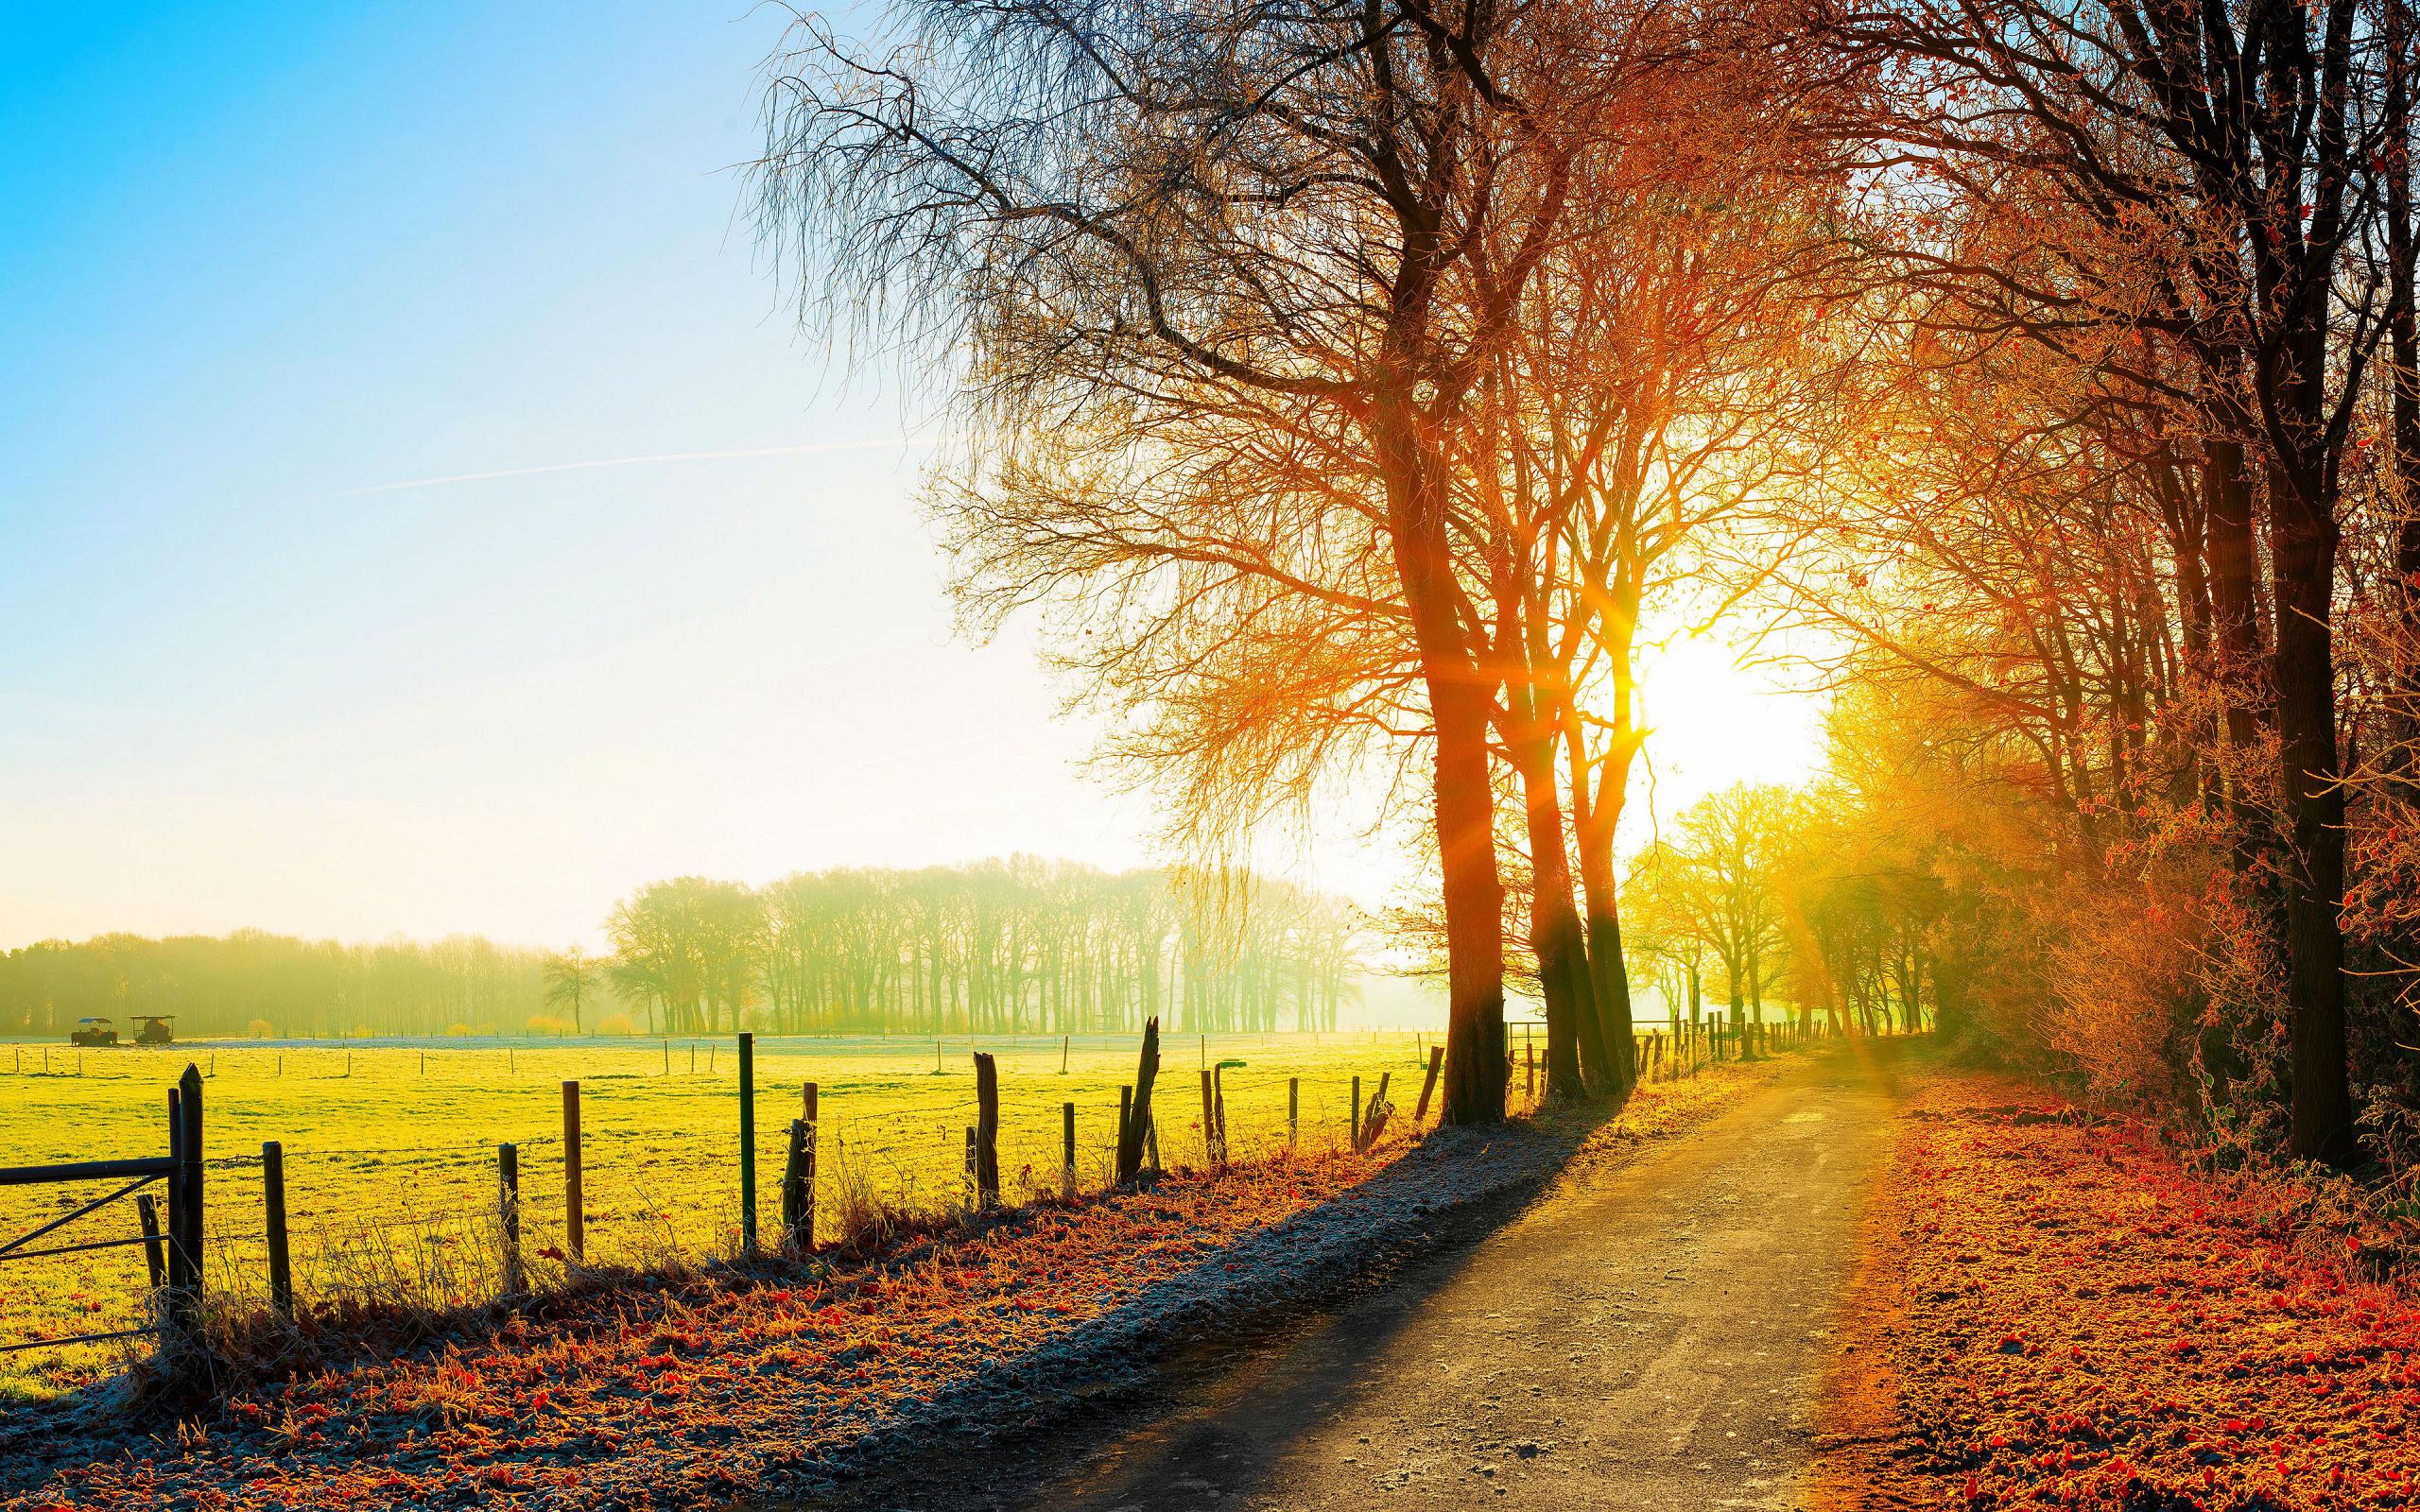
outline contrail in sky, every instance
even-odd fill
[[[738,459],[924,447],[941,444],[955,438],[942,436],[928,438],[899,437],[735,450],[661,454],[577,461],[410,480],[341,490],[321,495],[324,499],[338,499],[475,482],[600,469],[695,461]]]

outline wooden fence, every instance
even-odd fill
[[[170,1096],[166,1156],[0,1169],[0,1185],[113,1180],[127,1183],[0,1246],[0,1262],[123,1246],[145,1248],[151,1290],[150,1322],[141,1327],[0,1343],[0,1352],[172,1333],[195,1327],[204,1277],[202,1074],[190,1063]],[[738,1104],[736,1123],[739,1260],[812,1255],[820,1245],[817,1205],[823,1103],[817,1081],[803,1082],[796,1116],[787,1121],[777,1194],[779,1220],[769,1244],[759,1228],[754,1036],[737,1036]],[[1731,1059],[1801,1047],[1810,1037],[1789,1023],[1732,1026],[1709,1021],[1637,1035],[1634,1060],[1642,1080],[1680,1079]],[[1163,1168],[1157,1101],[1163,1089],[1158,1022],[1147,1023],[1133,1079],[1120,1088],[1108,1184],[1126,1188],[1156,1179]],[[525,1188],[521,1143],[496,1145],[493,1218],[498,1291],[509,1301],[532,1289],[527,1222],[535,1205]],[[1002,1205],[1000,1083],[994,1054],[977,1050],[975,1122],[965,1125],[961,1202],[972,1212]],[[561,1082],[562,1208],[561,1246],[544,1252],[572,1275],[587,1267],[587,1168],[579,1080]],[[268,1305],[289,1319],[298,1306],[285,1205],[285,1150],[270,1140],[259,1153]],[[1224,1169],[1234,1158],[1228,1131],[1227,1074],[1242,1061],[1209,1062],[1205,1045],[1200,1081],[1201,1159],[1208,1169]],[[1364,1077],[1353,1075],[1343,1132],[1350,1150],[1367,1153],[1397,1121],[1390,1071],[1364,1096]],[[130,1195],[137,1206],[143,1232],[133,1237],[29,1248],[37,1241]],[[1062,1101],[1057,1108],[1058,1170],[1046,1185],[1070,1199],[1080,1191],[1077,1102]],[[1507,1025],[1507,1071],[1533,1107],[1538,1093],[1539,1038],[1530,1025]],[[1421,1088],[1409,1124],[1416,1130],[1431,1118],[1445,1048],[1426,1043]],[[1301,1076],[1287,1077],[1284,1148],[1297,1147],[1305,1136]],[[147,1185],[167,1183],[168,1230],[161,1235]]]

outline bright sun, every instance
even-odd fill
[[[1685,635],[1639,651],[1640,722],[1648,729],[1643,765],[1633,780],[1632,804],[1644,819],[1651,799],[1653,816],[1667,822],[1697,799],[1741,781],[1801,783],[1824,763],[1824,697],[1794,686],[1772,665],[1750,664],[1740,649],[1712,635]],[[1652,826],[1624,819],[1624,848],[1645,844]]]

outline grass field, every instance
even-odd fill
[[[543,1285],[562,1231],[562,1082],[580,1082],[587,1254],[592,1264],[699,1259],[730,1252],[739,1234],[738,1094],[735,1040],[244,1042],[95,1050],[0,1042],[0,1165],[165,1154],[165,1091],[189,1061],[204,1071],[211,1287],[240,1301],[265,1293],[260,1143],[283,1144],[297,1293],[305,1305],[366,1294],[439,1304],[493,1294],[498,1143],[519,1145],[527,1253]],[[1000,1161],[1005,1199],[1058,1185],[1063,1103],[1076,1104],[1079,1182],[1098,1188],[1109,1177],[1119,1087],[1132,1080],[1138,1040],[1132,1036],[1035,1039],[766,1039],[755,1041],[757,1194],[766,1232],[775,1225],[786,1132],[806,1081],[820,1085],[819,1233],[829,1240],[843,1210],[872,1194],[891,1205],[927,1211],[963,1202],[963,1130],[976,1120],[972,1051],[997,1056],[1002,1110]],[[1172,1035],[1166,1040],[1156,1107],[1163,1162],[1174,1167],[1201,1160],[1200,1066],[1236,1061],[1222,1073],[1231,1156],[1239,1161],[1286,1143],[1288,1078],[1300,1078],[1300,1143],[1320,1147],[1346,1141],[1354,1075],[1367,1097],[1388,1072],[1400,1117],[1409,1118],[1426,1061],[1415,1035]],[[139,1325],[147,1300],[142,1250],[118,1248],[0,1263],[0,1344]],[[0,1354],[0,1400],[53,1393],[112,1367],[125,1346],[103,1344]],[[0,1245],[111,1190],[107,1184],[0,1188]],[[38,1246],[134,1234],[134,1208],[119,1201],[36,1243]]]

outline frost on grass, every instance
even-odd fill
[[[1825,1467],[1826,1502],[1838,1506],[2160,1508],[2165,1512],[2254,1512],[2420,1505],[2420,1314],[2409,1290],[2358,1280],[2348,1263],[2358,1246],[2310,1224],[2308,1203],[2278,1183],[2197,1176],[2137,1126],[2082,1118],[2036,1091],[1981,1078],[1935,1076],[1917,1085],[1870,1236],[1864,1276],[1832,1387],[1839,1446]]]
[[[881,1458],[1031,1421],[1038,1413],[1124,1384],[1155,1349],[1175,1337],[1316,1297],[1426,1240],[1450,1216],[1535,1189],[1575,1154],[1684,1126],[1764,1073],[1729,1070],[1688,1083],[1648,1090],[1610,1124],[1545,1121],[1387,1143],[1368,1156],[1328,1152],[1170,1178],[1149,1192],[1017,1213],[982,1231],[917,1239],[864,1263],[770,1280],[715,1271],[572,1302],[543,1322],[526,1318],[402,1359],[327,1371],[235,1398],[207,1422],[153,1438],[113,1442],[22,1432],[0,1451],[0,1506],[269,1505],[299,1507],[460,1506],[509,1500],[532,1507],[683,1506],[811,1489]]]

